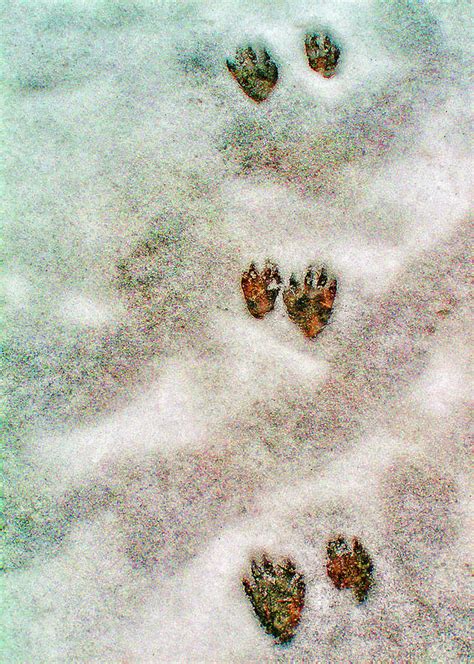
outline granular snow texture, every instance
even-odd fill
[[[470,657],[470,578],[472,514],[469,492],[470,312],[470,132],[471,4],[465,0],[231,0],[17,0],[6,3],[3,19],[5,186],[6,403],[5,460],[4,662],[204,662],[352,662],[468,662]],[[337,294],[329,323],[315,339],[306,338],[288,315],[280,292],[274,309],[258,320],[249,313],[239,284],[252,261],[260,270],[268,258],[278,266],[285,289],[293,272],[300,280],[310,264],[337,277]],[[293,559],[306,584],[305,603],[294,638],[282,647],[261,627],[241,585],[252,559],[264,555]],[[350,590],[337,589],[326,572],[328,540],[357,537],[371,556],[374,582],[365,601],[358,604]],[[225,63],[247,46],[266,50],[279,71],[266,99],[256,102],[247,95]],[[306,35],[327,34],[340,51],[333,75],[326,77],[307,64]]]

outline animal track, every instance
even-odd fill
[[[351,588],[355,597],[359,603],[363,602],[367,597],[369,590],[374,585],[373,574],[373,565],[369,555],[357,538],[353,538],[352,543],[352,552],[344,538],[342,536],[328,542],[327,547],[327,574],[337,589]]]
[[[277,267],[267,260],[263,272],[259,273],[254,263],[250,264],[249,270],[243,273],[241,281],[241,286],[249,312],[256,318],[261,319],[269,312],[273,310],[276,299],[280,290],[281,278]]]
[[[297,572],[294,563],[287,558],[277,563],[272,562],[268,557],[264,555],[259,565],[256,560],[252,560],[251,567],[252,581],[245,576],[242,581],[244,589],[260,622],[267,633],[273,635],[276,641],[281,644],[289,642],[294,636],[300,620],[304,604],[306,586],[304,580],[303,575]]]
[[[305,49],[308,62],[311,68],[326,78],[334,76],[340,54],[340,49],[331,41],[330,37],[324,34],[307,34],[305,38]]]
[[[249,46],[236,51],[235,61],[227,60],[226,64],[228,69],[234,78],[248,97],[259,103],[267,99],[278,81],[278,69],[276,65],[265,48],[259,48],[255,49]]]
[[[306,337],[313,338],[326,326],[330,318],[337,289],[337,279],[333,278],[328,282],[328,277],[325,268],[321,269],[315,287],[314,282],[315,274],[311,265],[306,272],[303,285],[299,284],[295,275],[291,275],[289,287],[283,293],[283,299],[290,319],[299,326]]]

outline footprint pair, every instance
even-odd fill
[[[257,102],[265,101],[277,83],[278,77],[278,67],[265,48],[248,46],[237,50],[234,60],[227,60],[227,67],[231,74],[248,97]],[[341,50],[332,41],[328,35],[320,33],[308,33],[305,37],[305,51],[308,63],[312,69],[326,78],[332,77],[335,73]]]
[[[300,329],[307,338],[315,338],[327,324],[330,318],[337,290],[337,283],[335,278],[328,280],[328,275],[324,267],[316,274],[312,265],[307,268],[302,285],[297,279],[295,275],[291,275],[288,286],[283,292],[283,300],[289,317]],[[282,281],[278,268],[268,260],[262,271],[258,271],[255,264],[251,263],[249,269],[242,275],[241,286],[249,312],[256,318],[261,319],[274,308],[275,302],[280,290]]]
[[[287,643],[294,637],[304,607],[306,588],[303,574],[297,571],[295,563],[288,558],[273,562],[267,555],[263,555],[260,561],[251,560],[251,580],[245,576],[242,580],[244,589],[263,628],[274,637],[276,642],[282,644]],[[343,536],[329,541],[326,548],[326,572],[334,586],[339,590],[351,588],[355,597],[359,604],[365,601],[374,582],[372,561],[368,553],[357,538],[353,538],[351,548]]]

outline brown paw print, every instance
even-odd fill
[[[326,34],[307,34],[305,38],[305,48],[308,61],[311,68],[326,78],[332,77],[335,73],[340,54],[340,50],[331,40]]]
[[[243,273],[241,280],[241,286],[249,312],[256,318],[261,319],[273,308],[280,289],[281,279],[278,269],[273,263],[267,261],[262,272],[259,273],[254,263],[251,263],[249,270]]]
[[[268,53],[265,48],[261,48],[253,49],[250,45],[246,48],[240,49],[236,51],[235,61],[227,60],[227,67],[230,72],[247,96],[257,102],[261,102],[267,98],[275,86],[278,79],[278,70],[277,66]]]
[[[252,560],[251,567],[252,581],[245,577],[242,580],[243,587],[261,624],[267,633],[272,635],[278,643],[283,644],[289,642],[294,636],[299,623],[304,604],[305,592],[305,584],[302,574],[298,573],[293,562],[287,558],[275,563],[264,555],[259,565],[256,560]]]
[[[327,574],[337,589],[351,588],[356,599],[361,603],[366,599],[370,588],[374,585],[373,574],[373,565],[368,553],[356,538],[352,538],[352,552],[347,542],[343,537],[339,537],[328,542],[327,547]]]
[[[290,278],[290,285],[283,293],[283,299],[290,319],[299,326],[306,337],[313,338],[326,326],[330,318],[337,289],[336,279],[331,279],[328,284],[328,275],[323,267],[319,273],[316,285],[314,285],[315,274],[313,268],[309,266],[302,286],[293,274]]]

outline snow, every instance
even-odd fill
[[[151,2],[146,0],[38,1],[10,3],[5,20],[6,266],[5,270],[7,386],[6,466],[5,662],[274,662],[469,661],[469,553],[472,548],[468,434],[470,390],[469,238],[471,148],[469,138],[469,3],[376,0]],[[269,258],[278,263],[283,279],[322,264],[339,279],[332,321],[316,340],[306,340],[287,316],[280,295],[274,311],[260,321],[249,316],[238,285],[242,271]],[[305,575],[308,597],[294,642],[277,647],[259,626],[240,584],[253,555],[291,556]],[[361,539],[374,561],[376,586],[363,607],[332,587],[325,570],[325,542],[338,533]],[[268,100],[257,106],[242,93],[224,63],[245,43],[264,43],[280,69],[279,81]],[[324,80],[306,65],[303,43],[306,30],[327,30],[342,48],[337,76]]]

